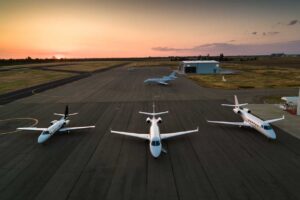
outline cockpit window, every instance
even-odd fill
[[[153,140],[151,143],[152,146],[159,146],[160,145],[160,141],[156,140]]]
[[[49,131],[45,131],[41,134],[46,135],[50,134]]]
[[[266,130],[272,130],[272,127],[269,125],[262,125],[262,129],[263,128]]]

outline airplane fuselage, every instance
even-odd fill
[[[153,117],[151,120],[150,132],[149,145],[150,151],[152,156],[156,158],[160,156],[162,149],[162,147],[160,135],[160,131],[157,122],[158,124],[158,119],[157,119]]]
[[[259,132],[266,136],[267,138],[276,140],[276,135],[272,127],[267,123],[255,116],[242,109],[235,110],[236,108],[233,110],[240,115],[244,121],[244,123],[248,124],[251,127],[255,129]],[[236,112],[237,111],[239,112]]]
[[[38,138],[38,143],[43,143],[45,142],[60,129],[69,123],[69,120],[66,120],[63,116],[60,120],[54,121],[54,122],[51,126],[47,128],[47,130],[42,132]]]

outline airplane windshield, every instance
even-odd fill
[[[266,130],[272,130],[272,127],[269,125],[263,125],[262,127]]]
[[[153,146],[159,146],[160,144],[161,143],[157,140],[158,141],[154,140],[151,142],[152,147]]]
[[[47,135],[50,134],[49,131],[45,131],[41,134],[43,135]]]

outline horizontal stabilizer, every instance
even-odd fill
[[[266,123],[271,123],[285,119],[285,116],[280,117],[282,118],[273,119],[264,121]]]
[[[55,113],[53,114],[55,115],[65,117],[65,114]],[[68,114],[68,116],[71,116],[79,114],[77,113],[72,113]]]
[[[243,103],[245,104],[235,104],[237,105],[231,104],[221,104],[222,106],[233,107],[238,107],[248,105],[248,103]]]
[[[166,114],[170,111],[160,112],[156,113],[152,113],[144,112],[140,111],[139,113],[141,114],[153,116],[162,115],[162,114]]]

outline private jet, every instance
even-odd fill
[[[161,78],[150,78],[145,80],[144,83],[155,83],[163,85],[168,85],[169,83],[167,82],[169,82],[176,79],[177,78],[179,77],[176,76],[176,72],[173,71],[170,75],[166,76],[164,76]]]
[[[152,116],[152,118],[148,117],[146,120],[147,123],[151,123],[150,129],[149,133],[143,134],[138,133],[134,133],[118,131],[111,130],[111,133],[121,134],[122,135],[134,137],[149,141],[149,146],[151,155],[155,158],[157,158],[160,156],[161,152],[167,153],[167,152],[162,146],[162,140],[174,137],[191,133],[198,132],[198,128],[194,130],[185,131],[170,133],[160,134],[160,130],[158,124],[162,122],[162,121],[161,117],[156,118],[156,116],[169,113],[167,112],[169,111],[155,113],[155,106],[153,103],[153,111],[152,113],[144,112],[140,111],[139,113],[145,115]]]
[[[251,114],[251,111],[247,108],[243,108],[240,106],[244,106],[248,103],[240,104],[239,103],[236,95],[234,95],[235,104],[234,105],[228,104],[222,104],[222,106],[226,106],[233,107],[234,114],[235,113],[241,116],[244,121],[242,122],[236,122],[216,121],[209,121],[209,120],[206,122],[213,123],[223,124],[230,125],[235,125],[241,127],[250,127],[255,129],[259,132],[261,133],[269,139],[274,140],[276,139],[276,135],[273,129],[270,125],[270,123],[276,122],[284,119],[284,117],[275,119],[267,120],[264,121],[257,117]]]
[[[64,133],[62,132],[68,132],[74,130],[86,129],[95,128],[95,126],[91,126],[73,127],[64,127],[69,124],[70,120],[69,121],[69,116],[77,115],[79,113],[70,113],[69,115],[69,111],[68,106],[66,106],[64,114],[54,113],[54,115],[61,116],[61,117],[59,120],[55,120],[51,121],[51,125],[47,128],[27,127],[23,127],[17,128],[18,130],[35,131],[42,131],[42,132],[38,138],[38,143],[40,144],[45,142],[53,135],[58,132]]]

